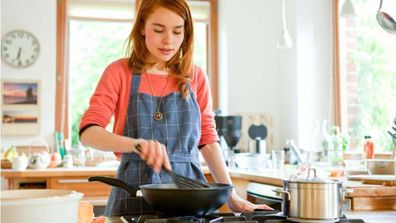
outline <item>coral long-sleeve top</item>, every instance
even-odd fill
[[[119,59],[108,66],[105,70],[97,86],[95,91],[90,100],[89,107],[81,119],[80,126],[80,131],[87,126],[93,125],[97,125],[104,128],[108,125],[112,116],[114,115],[114,121],[113,133],[123,135],[127,112],[131,86],[132,72],[128,67],[125,59]],[[201,114],[201,136],[199,145],[211,144],[218,141],[218,136],[215,128],[215,124],[212,109],[212,101],[209,82],[207,77],[199,67],[195,66],[194,69],[195,74],[193,79],[190,84],[191,88],[197,99]],[[162,75],[143,73],[140,81],[139,92],[157,96],[165,96],[173,92],[177,91],[177,81],[174,77],[170,76],[168,82],[165,87],[167,75]],[[153,92],[151,90],[149,82],[150,81]]]

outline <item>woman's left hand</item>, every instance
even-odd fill
[[[227,203],[232,212],[252,212],[256,209],[268,210],[272,210],[274,209],[264,204],[261,204],[257,205],[250,202],[238,196],[234,190],[232,193],[232,194]]]

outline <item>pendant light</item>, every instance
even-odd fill
[[[293,45],[292,40],[286,26],[285,0],[282,0],[282,31],[281,36],[277,43],[277,48],[282,49],[288,49],[292,48]]]
[[[345,0],[343,5],[342,6],[340,14],[343,17],[352,17],[356,16],[356,13],[355,6],[352,0]]]

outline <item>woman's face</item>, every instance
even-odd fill
[[[149,15],[146,21],[145,26],[143,31],[145,36],[145,43],[147,48],[150,53],[150,60],[158,64],[162,64],[170,60],[175,54],[179,49],[183,41],[184,37],[184,19],[170,10],[163,7],[159,8],[155,9],[153,13]]]

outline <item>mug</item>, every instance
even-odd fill
[[[26,156],[16,156],[18,157],[14,157],[12,161],[12,169],[15,171],[22,171],[26,169],[28,165],[28,160]]]

